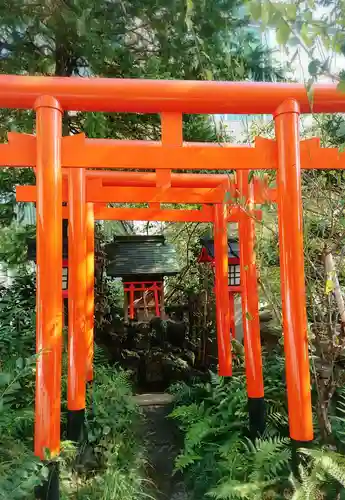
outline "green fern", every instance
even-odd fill
[[[170,416],[178,422],[184,434],[184,447],[175,462],[175,468],[184,472],[185,479],[193,491],[193,498],[200,500],[206,495],[221,499],[249,499],[262,498],[262,494],[272,490],[272,485],[284,478],[288,478],[288,466],[291,456],[288,439],[275,436],[259,439],[253,443],[244,437],[248,426],[247,399],[243,376],[235,376],[229,381],[212,374],[209,382],[202,388],[198,387],[199,395],[203,394],[203,401],[195,399],[195,392],[191,390],[194,400],[190,405],[178,404]],[[285,424],[284,416],[276,412],[276,420]],[[179,386],[185,396],[188,392],[185,386]],[[270,498],[278,498],[273,491]]]
[[[300,480],[298,480],[291,475],[290,480],[294,490],[292,500],[314,500],[323,498],[321,491],[322,482],[323,478],[321,477],[320,472],[316,466],[309,472],[307,468],[300,465],[299,470]]]
[[[104,348],[99,346],[96,344],[94,344],[94,356],[93,361],[94,367],[102,366],[106,366],[109,362],[109,358]]]
[[[289,441],[288,439],[275,436],[275,437],[264,439],[257,439],[254,444],[248,440],[246,447],[248,459],[251,463],[251,471],[249,475],[250,481],[263,481],[278,478],[281,473],[287,468],[291,458],[291,453],[289,447]]]
[[[258,500],[262,498],[262,493],[270,484],[269,482],[255,483],[243,483],[242,481],[234,480],[228,480],[217,487],[209,491],[207,495],[212,497],[218,500]]]
[[[332,478],[338,482],[345,487],[345,457],[335,452],[327,450],[309,449],[300,449],[299,451],[303,454],[312,458],[314,467],[317,468],[326,473]]]

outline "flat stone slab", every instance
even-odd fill
[[[140,406],[162,406],[171,404],[174,400],[174,396],[170,394],[164,393],[150,393],[146,394],[139,394],[134,396],[134,399],[136,403]]]

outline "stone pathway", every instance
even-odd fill
[[[180,436],[173,420],[166,418],[171,411],[173,399],[170,395],[162,393],[155,393],[151,394],[140,394],[135,397],[138,404],[143,407],[145,418],[143,425],[143,433],[146,445],[149,464],[148,474],[153,483],[157,486],[151,493],[156,500],[188,500],[184,485],[179,474],[173,475],[174,465],[175,458],[179,452],[180,446]]]

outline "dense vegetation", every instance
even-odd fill
[[[103,353],[96,350],[95,384],[88,395],[87,428],[87,440],[79,450],[73,443],[64,441],[59,462],[61,481],[62,499],[73,499],[132,500],[144,498],[145,489],[144,480],[144,460],[141,441],[137,433],[140,412],[133,400],[128,374],[121,370],[107,365]],[[34,305],[35,299],[32,275],[19,278],[9,290],[2,290],[0,302],[1,346],[0,391],[0,498],[17,500],[33,498],[34,489],[47,477],[48,468],[33,455],[33,432],[35,375],[36,355],[31,353],[34,349]],[[62,440],[65,434],[66,412],[66,378],[63,376],[63,387]],[[8,305],[12,304],[12,317],[9,313]]]
[[[287,499],[300,500],[345,498],[345,461],[342,452],[344,444],[343,420],[345,397],[343,389],[339,391],[337,404],[330,410],[329,417],[333,424],[333,434],[338,446],[330,448],[326,447],[316,422],[313,448],[299,449],[298,453],[290,446],[284,376],[284,361],[280,348],[264,356],[264,369],[267,407],[267,425],[264,435],[254,440],[249,439],[248,428],[247,399],[242,365],[243,359],[235,375],[231,380],[223,379],[211,373],[207,384],[196,381],[190,384],[180,383],[172,386],[171,391],[176,395],[176,406],[170,417],[176,420],[184,436],[184,447],[176,462],[176,469],[183,472],[193,499],[211,498],[222,499],[249,499],[280,500]]]

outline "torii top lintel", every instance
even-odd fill
[[[345,112],[345,93],[338,90],[335,84],[318,84],[312,88],[312,100],[308,96],[307,90],[304,84],[282,83],[233,82],[127,79],[87,78],[69,77],[71,78],[56,77],[2,75],[0,79],[0,108],[20,108],[29,109],[34,108],[36,99],[43,95],[48,95],[56,98],[64,110],[85,111],[157,113],[165,112],[200,113],[217,114],[221,113],[256,114],[273,114],[281,103],[288,99],[293,99],[298,102],[302,113],[324,113]]]

